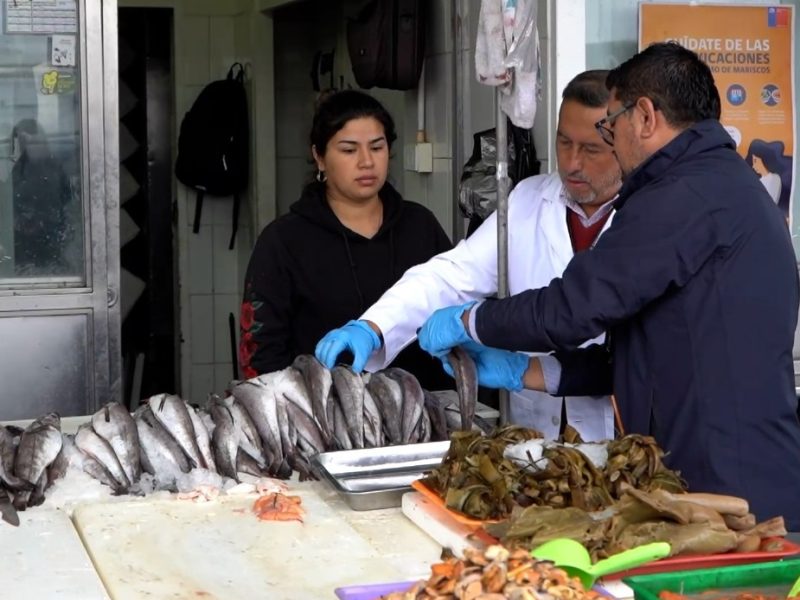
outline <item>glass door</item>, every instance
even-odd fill
[[[84,414],[119,394],[118,221],[116,102],[116,3],[97,0],[0,0],[0,216],[0,378],[3,390],[0,394],[0,420],[36,417],[52,409],[64,416]]]

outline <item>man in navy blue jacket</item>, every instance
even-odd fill
[[[428,320],[419,335],[420,346],[440,358],[454,345],[467,344],[476,360],[482,385],[511,388],[532,387],[562,394],[616,394],[625,430],[653,435],[668,454],[667,465],[682,472],[691,489],[746,497],[759,520],[783,514],[790,530],[800,531],[800,428],[794,384],[792,350],[798,311],[799,286],[795,258],[786,221],[753,171],[736,152],[734,142],[719,123],[720,100],[709,68],[692,52],[672,43],[654,44],[609,73],[607,85],[611,91],[607,117],[595,125],[608,143],[613,145],[625,178],[617,203],[615,221],[592,250],[575,255],[562,276],[541,289],[530,290],[506,299],[441,309]],[[577,350],[578,344],[607,330],[608,346]],[[541,361],[498,349],[555,352],[555,356]]]

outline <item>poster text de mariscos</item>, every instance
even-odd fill
[[[770,73],[770,39],[722,38],[696,38],[684,36],[675,38],[669,38],[665,41],[675,42],[697,53],[702,60],[707,63],[713,72],[726,73]]]

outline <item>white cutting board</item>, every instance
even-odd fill
[[[450,513],[442,507],[435,504],[429,499],[417,492],[408,492],[402,496],[402,512],[415,524],[444,548],[448,548],[458,556],[463,556],[463,551],[467,548],[485,548],[490,541],[485,535],[479,532],[477,527],[467,525],[454,519]]]
[[[73,520],[102,580],[115,600],[134,598],[249,599],[262,598],[294,600],[332,598],[334,588],[345,585],[393,581],[403,578],[367,542],[313,491],[292,491],[301,497],[305,513],[305,523],[259,521],[251,511],[256,496],[222,496],[213,501],[204,503],[176,499],[132,501],[81,506],[74,511]]]
[[[11,598],[75,600],[105,600],[109,598],[68,516],[60,511],[37,507],[19,513],[20,525],[16,528],[0,520],[0,595],[4,598]]]

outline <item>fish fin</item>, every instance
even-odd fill
[[[14,477],[15,481],[13,482],[5,480],[3,481],[9,489],[15,491],[31,491],[36,488],[36,484],[30,482],[30,481],[18,477]]]

